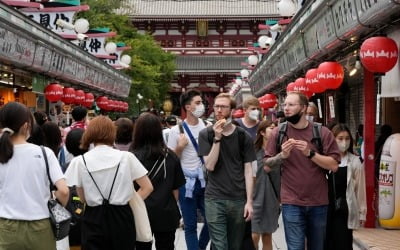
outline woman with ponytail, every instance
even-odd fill
[[[47,207],[47,203],[50,198],[50,184],[46,169],[46,165],[42,149],[38,146],[27,142],[34,124],[33,117],[27,107],[20,103],[16,102],[9,102],[0,109],[0,126],[1,130],[0,137],[0,249],[4,250],[13,249],[30,249],[34,250],[51,249],[56,249],[56,244],[51,227],[49,217],[49,211]],[[55,155],[51,149],[45,147],[44,149],[48,159],[50,179],[56,187],[55,196],[64,206],[67,203],[69,191],[57,159]]]

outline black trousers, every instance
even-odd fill
[[[155,241],[155,246],[157,250],[173,250],[175,249],[174,244],[175,238],[175,234],[176,230],[168,232],[153,232],[154,237]],[[151,250],[152,248],[152,242],[136,242],[136,250]]]
[[[135,230],[133,214],[129,205],[118,206],[116,205],[103,205],[99,206],[93,207],[86,206],[82,221],[82,250],[135,250]]]
[[[347,226],[348,215],[348,211],[339,213],[334,211],[333,205],[330,205],[328,211],[327,231],[326,240],[326,248],[324,249],[331,250],[353,250],[353,230],[349,229]]]

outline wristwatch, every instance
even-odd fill
[[[311,159],[315,156],[316,152],[314,150],[310,150],[309,153],[310,154],[306,157],[309,159]]]
[[[222,140],[220,139],[218,139],[214,137],[213,139],[213,143],[218,143]]]

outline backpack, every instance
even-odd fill
[[[317,147],[318,153],[322,154],[323,152],[323,146],[321,138],[321,131],[322,125],[319,123],[313,123],[313,137],[311,141],[311,143],[312,143]],[[276,151],[278,154],[281,150],[281,146],[283,141],[283,139],[286,135],[287,127],[287,121],[285,122],[283,122],[278,125],[279,131],[278,137],[276,145]]]

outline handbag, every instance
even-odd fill
[[[50,218],[50,222],[53,232],[54,236],[56,240],[60,240],[66,237],[69,233],[72,216],[70,212],[65,208],[56,200],[53,198],[52,191],[56,189],[52,183],[51,178],[49,172],[49,168],[47,156],[45,150],[43,146],[41,146],[41,150],[42,150],[45,161],[47,174],[50,184],[50,198],[48,202],[48,206]]]
[[[336,194],[335,176],[335,173],[332,173],[333,186],[334,202],[334,206],[335,212],[342,213],[348,212],[347,211],[348,209],[347,202],[345,198],[346,197],[337,197]]]
[[[134,216],[134,220],[136,232],[136,241],[144,242],[148,242],[152,241],[152,233],[150,224],[147,212],[146,206],[143,200],[138,193],[134,190],[133,195],[129,202],[132,212]]]

